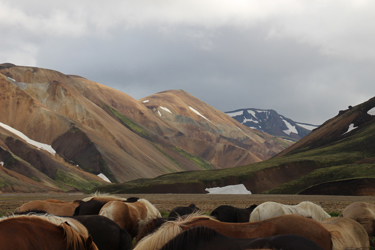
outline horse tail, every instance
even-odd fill
[[[60,224],[60,227],[63,229],[67,245],[67,249],[71,249],[78,250],[85,249],[85,244],[84,244],[80,234],[79,234],[66,222]]]
[[[118,250],[131,250],[132,248],[132,239],[129,233],[124,229],[120,229],[119,231],[120,245]]]

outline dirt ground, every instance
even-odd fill
[[[168,212],[176,206],[186,206],[193,203],[198,207],[205,212],[210,212],[220,205],[230,205],[243,208],[248,207],[253,204],[260,204],[267,201],[272,201],[291,205],[295,205],[302,201],[310,201],[320,205],[328,212],[341,213],[344,208],[350,204],[357,201],[369,202],[375,204],[375,196],[337,196],[293,195],[259,195],[255,194],[249,195],[237,195],[215,194],[121,194],[116,196],[127,198],[132,197],[137,197],[149,200],[159,211]],[[57,199],[57,200],[66,201],[80,200],[91,195],[79,193],[55,194],[46,193],[32,194],[17,193],[8,194],[4,193],[0,195],[0,215],[2,216],[11,214],[17,207],[29,201],[34,200]]]

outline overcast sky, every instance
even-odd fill
[[[319,124],[336,115],[339,111],[366,101],[375,95],[375,0],[298,0],[110,0],[106,1],[86,0],[0,0],[0,63],[10,62],[18,65],[33,66],[57,70],[65,74],[76,74],[119,90],[137,99],[165,90],[182,89],[221,111],[231,111],[242,108],[274,109],[281,114],[296,121]]]

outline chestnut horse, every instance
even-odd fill
[[[77,200],[70,202],[66,202],[54,200],[34,200],[21,205],[20,207],[16,208],[15,213],[21,213],[34,210],[38,210],[47,212],[47,213],[59,216],[71,216],[73,215],[75,210],[82,202],[81,200]]]
[[[321,222],[321,223],[331,234],[332,242],[336,249],[357,249],[366,250],[370,249],[369,238],[366,231],[361,224],[354,220],[348,218],[340,217],[333,217],[335,218],[330,218]]]
[[[95,244],[92,240],[92,237],[79,234],[75,231],[66,223],[61,223],[60,225],[56,225],[38,216],[16,216],[12,217],[8,217],[0,219],[0,249],[15,250],[25,249],[30,250],[50,249],[59,250],[98,250]]]
[[[322,207],[318,205],[308,201],[304,201],[296,205],[287,205],[275,202],[265,202],[257,206],[252,212],[250,216],[250,222],[254,222],[263,220],[282,215],[291,214],[295,214],[318,221],[322,221],[326,219],[331,217]]]
[[[375,237],[375,204],[373,204],[365,202],[354,202],[345,208],[340,216],[345,218],[349,218],[354,220],[360,223],[365,229],[369,237],[370,243],[371,245],[375,246],[375,244],[372,240],[373,237]]]
[[[226,250],[261,249],[265,247],[278,250],[286,249],[291,250],[324,250],[314,242],[298,235],[280,235],[263,238],[253,239],[244,239],[228,237],[219,233],[213,229],[205,227],[199,226],[188,229],[180,234],[163,246],[160,250],[192,250],[190,249],[199,250]],[[143,248],[148,250],[148,245]]]
[[[153,232],[162,235],[162,238],[153,237],[153,241],[158,241],[162,240],[162,243],[153,243],[149,245],[162,246],[183,231],[196,226],[203,226],[211,228],[224,235],[235,238],[261,238],[284,234],[291,234],[300,236],[308,239],[316,243],[325,250],[329,250],[333,249],[330,232],[318,222],[298,215],[284,215],[257,222],[239,223],[227,223],[218,221],[211,217],[198,214],[191,214],[184,218],[180,218],[175,221],[167,221],[157,230],[155,231],[149,227],[149,232]],[[136,250],[139,245],[144,243],[150,235],[148,235],[139,241],[136,246]],[[137,249],[143,249],[141,247]]]
[[[98,214],[109,218],[114,221],[122,228],[127,230],[132,237],[136,236],[140,228],[141,228],[153,219],[160,217],[162,217],[159,211],[148,201],[144,199],[139,199],[135,202],[129,203],[125,201],[111,201],[106,203],[102,208]]]

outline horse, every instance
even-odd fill
[[[218,220],[224,222],[240,223],[245,222],[249,222],[251,212],[258,206],[254,204],[246,208],[238,208],[228,205],[222,205],[214,209],[209,215],[214,217]]]
[[[345,218],[349,218],[354,220],[360,223],[365,229],[369,237],[370,243],[371,245],[375,246],[375,244],[372,240],[372,239],[375,235],[375,204],[368,203],[364,202],[354,202],[345,208],[340,216]]]
[[[195,204],[191,204],[187,207],[181,206],[173,208],[170,212],[168,216],[168,220],[173,220],[177,219],[177,217],[189,214],[191,214],[200,210]]]
[[[150,246],[146,244],[142,246],[138,246],[137,249],[149,249],[172,250],[176,249],[183,250],[188,250],[192,249],[197,250],[225,250],[229,249],[233,250],[254,249],[260,249],[267,248],[281,250],[281,249],[296,250],[324,250],[314,242],[298,235],[280,235],[255,239],[243,239],[228,237],[219,233],[213,229],[201,226],[197,226],[189,229],[181,233],[174,238],[162,247],[156,246]]]
[[[318,221],[322,221],[331,217],[322,207],[318,205],[308,201],[304,201],[296,205],[287,205],[275,202],[265,202],[257,206],[252,212],[250,216],[250,222],[255,222],[282,215],[291,214],[295,214]]]
[[[145,199],[139,199],[135,202],[129,203],[122,201],[111,201],[106,203],[102,208],[98,214],[109,218],[118,224],[122,229],[126,229],[133,238],[136,236],[140,228],[141,228],[150,221],[155,218],[162,217],[160,213],[150,202]]]
[[[181,217],[174,221],[167,221],[156,230],[148,228],[149,232],[158,233],[164,236],[158,240],[163,240],[163,245],[183,231],[196,226],[203,226],[211,228],[215,230],[219,233],[229,237],[240,238],[261,238],[285,234],[292,234],[301,236],[313,241],[326,250],[331,250],[333,246],[332,247],[331,235],[329,231],[318,222],[298,215],[284,215],[257,222],[237,223],[228,223],[219,221],[210,216],[202,215],[198,213],[194,213],[185,217]],[[148,237],[148,235],[136,243],[136,247]],[[148,234],[144,232],[145,235]]]
[[[14,213],[20,213],[29,211],[34,210],[40,210],[45,211],[48,213],[53,214],[59,216],[71,216],[73,215],[75,210],[82,202],[81,200],[77,200],[69,202],[56,202],[56,200],[49,201],[47,200],[35,200],[23,204],[19,207],[15,209]]]
[[[106,217],[99,215],[81,215],[70,217],[78,221],[86,227],[89,233],[92,237],[94,242],[100,250],[132,250],[132,239],[130,235],[127,231],[123,229],[116,223],[110,219]]]
[[[360,250],[370,249],[369,238],[366,231],[361,224],[354,220],[348,218],[340,217],[335,217],[324,220],[321,223],[331,234],[333,244],[335,247],[335,249],[362,249]]]
[[[106,201],[92,199],[88,201],[83,201],[74,211],[73,216],[80,215],[98,215],[100,211],[100,209],[108,202]]]
[[[56,225],[40,216],[11,216],[9,217],[1,218],[0,223],[0,249],[13,250],[25,249],[32,250],[48,249],[61,250],[99,250],[93,241],[91,236],[86,236],[78,233],[65,223],[61,223],[60,225]]]
[[[98,192],[96,192],[88,197],[84,198],[83,201],[95,200],[106,201],[106,202],[111,201],[125,201],[128,199],[120,197],[113,195],[105,193],[101,193],[97,191]]]

